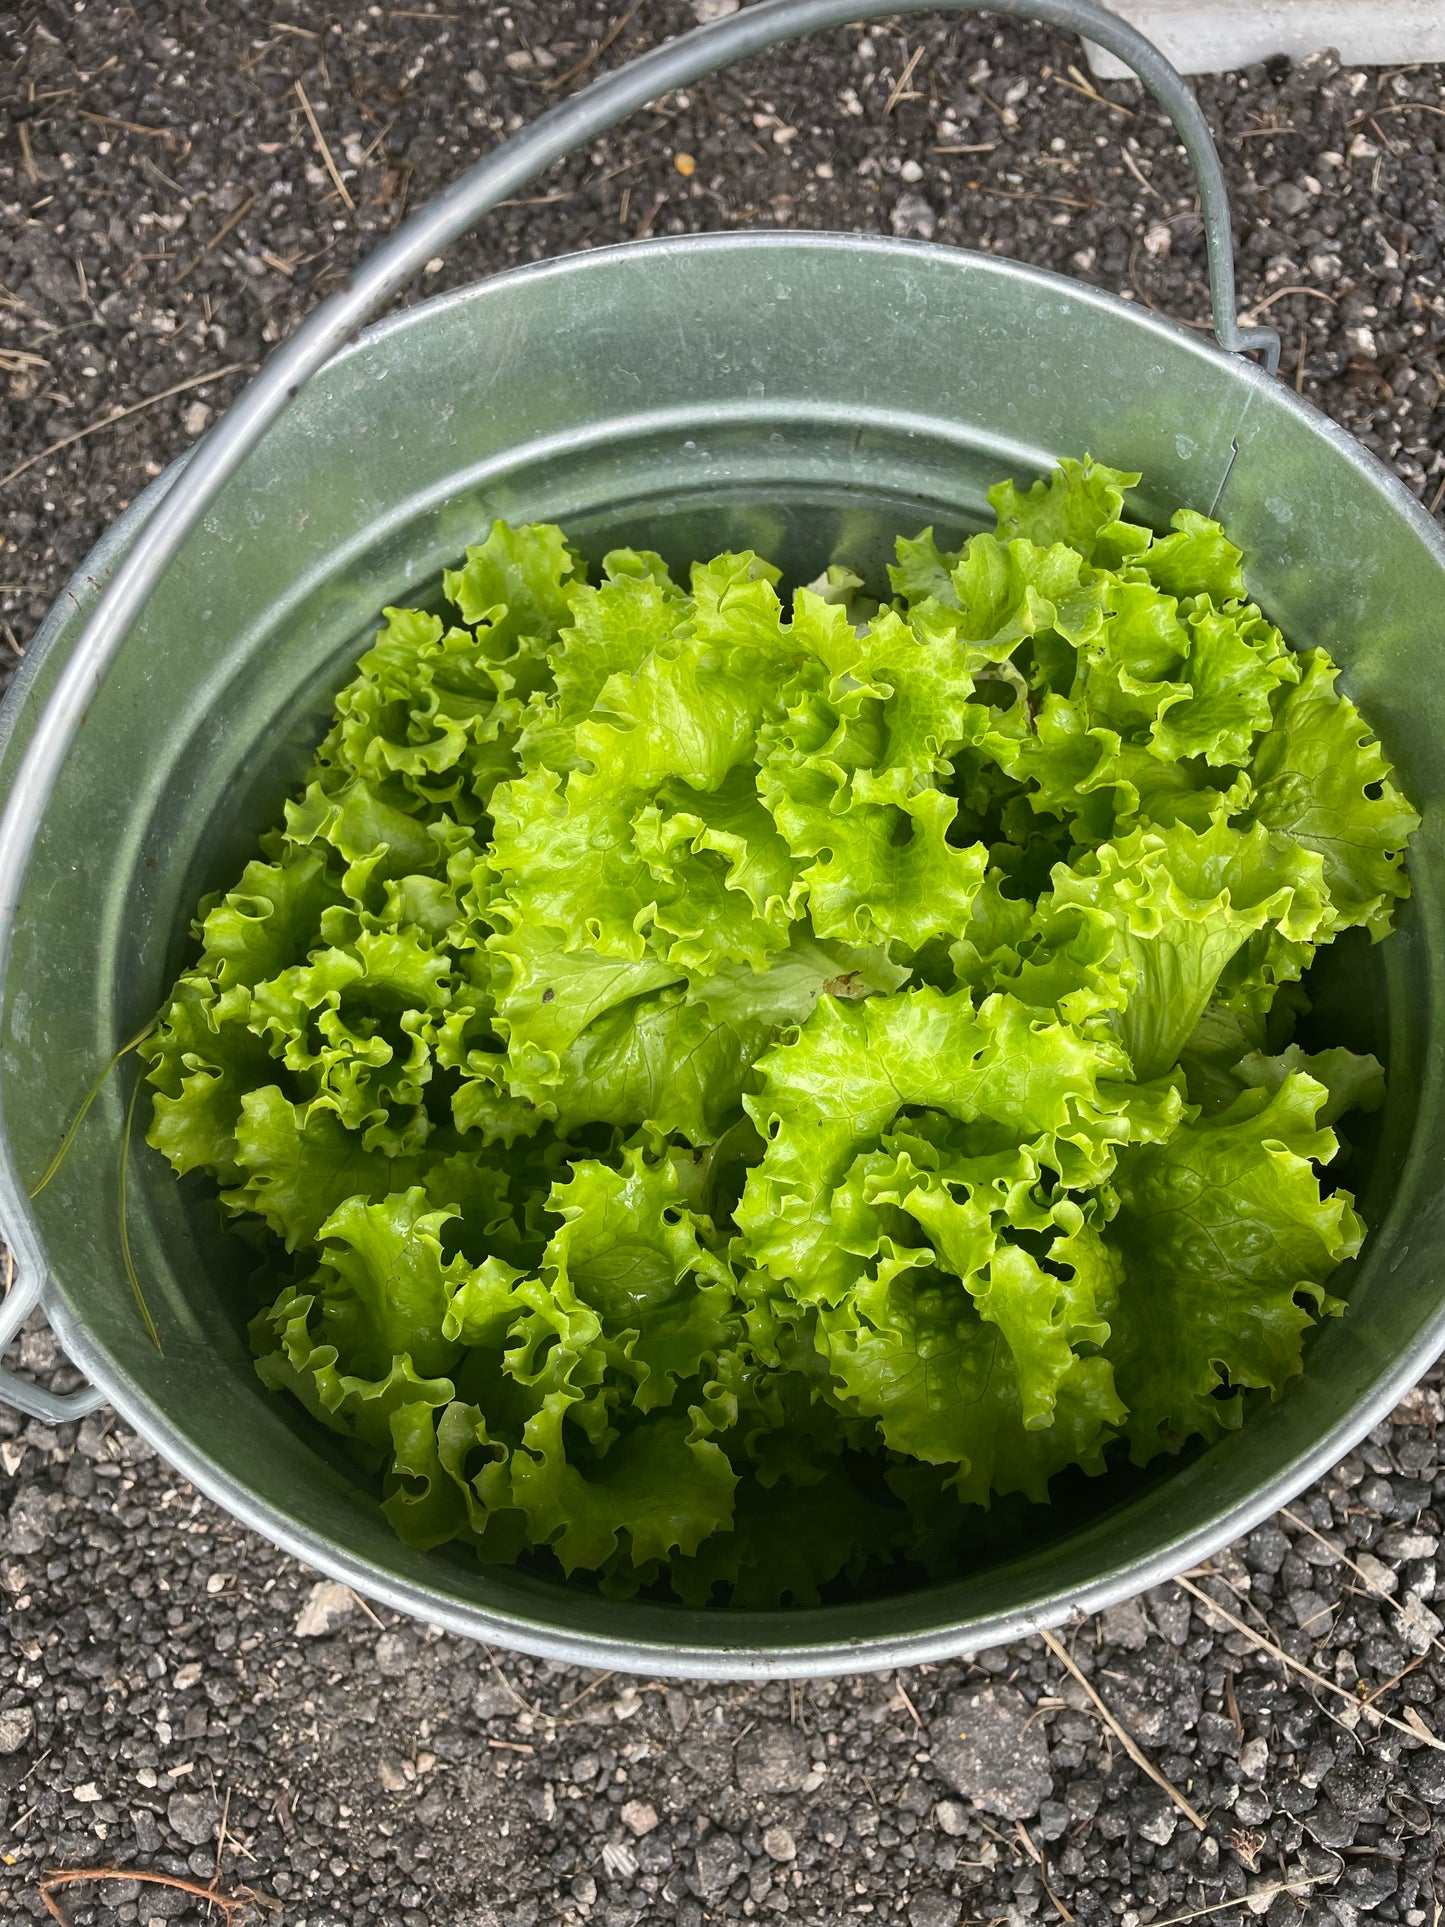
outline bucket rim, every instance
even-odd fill
[[[1033,1604],[968,1622],[947,1621],[935,1628],[858,1638],[831,1632],[805,1645],[780,1643],[792,1614],[709,1614],[723,1638],[710,1644],[660,1643],[646,1637],[572,1631],[496,1608],[440,1599],[423,1584],[378,1569],[275,1509],[170,1423],[162,1407],[107,1361],[49,1273],[39,1232],[0,1128],[0,1216],[17,1256],[44,1268],[42,1304],[67,1352],[127,1422],[210,1499],[292,1556],[394,1609],[472,1639],[495,1641],[540,1657],[667,1677],[733,1679],[824,1676],[936,1661],[1019,1638],[1133,1596],[1205,1557],[1266,1518],[1353,1448],[1393,1406],[1445,1345],[1445,1305],[1362,1400],[1265,1483],[1193,1532],[1177,1535],[1080,1590],[1041,1592]],[[1445,566],[1445,532],[1385,464],[1315,405],[1258,366],[1177,322],[1066,275],[973,250],[897,237],[801,229],[743,230],[651,238],[555,256],[445,290],[380,318],[333,358],[330,368],[371,351],[380,340],[496,292],[647,260],[811,250],[929,258],[950,273],[978,273],[1068,298],[1212,362],[1229,364],[1242,389],[1240,426],[1260,396],[1300,420],[1354,466]],[[193,450],[177,458],[101,535],[43,621],[0,709],[0,776],[12,753],[14,735],[44,661],[93,598],[112,564],[183,475]],[[843,1626],[847,1604],[808,1609]]]
[[[501,290],[627,262],[684,255],[777,250],[784,253],[800,245],[820,250],[920,256],[944,267],[1030,283],[1041,291],[1065,290],[1084,306],[1112,315],[1217,367],[1228,367],[1252,397],[1260,394],[1318,434],[1388,496],[1428,547],[1445,562],[1445,528],[1384,462],[1322,408],[1245,354],[1223,348],[1203,322],[1196,329],[1113,291],[1046,267],[960,245],[859,231],[746,227],[626,240],[588,249],[575,249],[505,268],[397,307],[368,324],[330,358],[321,374],[342,367],[391,335]],[[98,536],[85,557],[60,588],[0,699],[0,770],[8,751],[16,716],[57,634],[77,615],[77,607],[104,584],[103,570],[154,513],[206,439],[205,433],[170,462]]]
[[[838,1630],[805,1644],[780,1640],[797,1611],[740,1612],[616,1602],[615,1611],[649,1617],[659,1637],[572,1631],[499,1609],[442,1598],[423,1585],[379,1569],[279,1511],[176,1431],[160,1408],[132,1390],[123,1373],[111,1380],[85,1329],[47,1283],[41,1303],[66,1353],[140,1436],[201,1492],[242,1524],[305,1565],[400,1614],[481,1644],[492,1643],[542,1659],[648,1677],[742,1681],[838,1677],[948,1661],[1083,1620],[1172,1580],[1272,1517],[1352,1451],[1391,1412],[1445,1346],[1445,1305],[1435,1314],[1418,1342],[1364,1400],[1254,1492],[1192,1532],[1177,1534],[1143,1555],[1084,1586],[1043,1592],[1034,1604],[973,1619],[966,1624],[950,1619],[929,1629],[864,1637],[846,1634],[847,1602],[801,1609],[838,1622]],[[702,1645],[666,1639],[666,1614],[695,1623],[705,1619],[736,1638]],[[904,1597],[922,1598],[939,1587],[920,1586]]]

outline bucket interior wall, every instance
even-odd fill
[[[1162,526],[1177,505],[1218,512],[1245,549],[1251,589],[1297,646],[1328,645],[1426,817],[1412,865],[1416,895],[1390,945],[1341,941],[1315,972],[1322,1030],[1388,1062],[1388,1108],[1357,1135],[1347,1173],[1374,1232],[1350,1282],[1351,1314],[1311,1337],[1307,1375],[1220,1444],[1160,1470],[1081,1484],[1035,1547],[942,1587],[817,1609],[744,1616],[600,1601],[581,1588],[404,1548],[331,1443],[255,1378],[244,1323],[258,1304],[247,1247],[223,1229],[211,1187],[175,1177],[135,1132],[127,1214],[136,1263],[166,1347],[158,1358],[143,1335],[119,1256],[117,1150],[133,1071],[111,1080],[33,1218],[56,1283],[56,1323],[130,1416],[204,1485],[273,1538],[446,1624],[557,1651],[663,1670],[794,1671],[889,1663],[900,1639],[915,1658],[988,1642],[996,1627],[1128,1569],[1144,1585],[1294,1484],[1363,1400],[1400,1381],[1437,1331],[1441,1149],[1436,1098],[1445,718],[1439,663],[1445,584],[1440,555],[1379,474],[1254,371],[1089,289],[945,250],[814,237],[747,236],[619,250],[527,271],[414,310],[371,334],[315,383],[227,489],[154,595],[70,750],[27,880],[8,981],[0,1097],[14,1172],[23,1186],[41,1171],[102,1062],[151,1015],[192,950],[186,926],[201,894],[230,884],[296,784],[382,605],[435,596],[441,572],[496,517],[557,520],[591,557],[620,542],[657,547],[675,566],[726,547],[756,547],[799,583],[841,558],[881,579],[894,537],[932,523],[950,541],[987,522],[987,485],[1083,453],[1145,472],[1142,513]],[[7,779],[79,622],[59,611],[10,707],[0,780]]]

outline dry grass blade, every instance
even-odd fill
[[[1383,115],[1418,110],[1437,115],[1445,116],[1445,107],[1421,101],[1406,101],[1368,110],[1353,119],[1347,124],[1352,128],[1362,123],[1374,114]]]
[[[1418,1668],[1429,1656],[1428,1651],[1417,1655],[1397,1673],[1367,1694],[1362,1702],[1363,1705],[1369,1706]]]
[[[904,98],[910,81],[924,53],[924,47],[920,44],[910,57],[899,79],[891,91],[883,110],[883,117],[887,118],[899,102]]]
[[[379,1630],[385,1630],[385,1623],[366,1599],[352,1587],[347,1588],[355,1600],[357,1605]]]
[[[1186,1798],[1149,1759],[1107,1706],[1067,1650],[1052,1632],[1044,1629],[1039,1635],[1055,1656],[1083,1689],[1097,1709],[1108,1727],[1138,1767],[1163,1790],[1172,1802],[1197,1830],[1203,1831],[1206,1823]]]
[[[27,121],[22,118],[15,123],[23,161],[28,179],[31,185],[38,185],[40,177],[31,146]]]
[[[96,124],[114,127],[140,136],[170,140],[178,137],[176,129],[152,126],[89,110],[76,108],[77,117]]]
[[[199,265],[207,253],[235,228],[256,203],[257,195],[252,193],[227,219],[185,266],[174,277],[175,284],[181,282]]]
[[[158,1017],[152,1017],[136,1035],[116,1051],[102,1069],[79,1108],[60,1145],[40,1178],[28,1194],[32,1200],[40,1194],[54,1177],[69,1151],[87,1115],[100,1093],[108,1077],[125,1056],[138,1047],[153,1031],[158,1021]]]
[[[46,316],[39,310],[15,296],[0,282],[0,307],[10,308],[30,315],[42,322],[47,320]],[[47,332],[54,333],[59,331],[48,328]]]
[[[1366,1706],[1352,1693],[1331,1681],[1304,1663],[1295,1659],[1274,1642],[1248,1625],[1183,1575],[1174,1581],[1206,1607],[1264,1651],[1323,1691],[1345,1702],[1357,1711],[1367,1710],[1371,1717],[1414,1739],[1423,1739],[1438,1750],[1445,1751],[1445,1743],[1426,1730],[1422,1733],[1423,1720],[1413,1726],[1380,1712],[1372,1706]]]
[[[210,1883],[213,1888],[219,1883],[227,1837],[229,1810],[231,1799],[231,1788],[227,1786],[218,1830],[214,1865]]]
[[[1302,285],[1289,285],[1275,290],[1266,298],[1241,314],[1240,321],[1250,326],[1279,299],[1289,295],[1307,295],[1338,306],[1338,299],[1325,291]]]
[[[130,1145],[135,1112],[143,1081],[137,1077],[127,1106],[121,1138],[118,1171],[118,1223],[122,1260],[133,1295],[147,1332],[158,1354],[164,1355],[159,1334],[145,1299],[131,1250],[127,1204],[127,1189]]]
[[[120,408],[77,431],[54,442],[0,476],[0,487],[3,487],[40,462],[87,437],[188,390],[245,370],[246,364],[227,365],[187,379],[127,407]]]
[[[491,1648],[484,1646],[488,1661],[499,1683],[512,1699],[519,1711],[536,1717],[540,1711],[539,1706],[531,1703],[526,1699],[514,1683],[505,1673]]]
[[[1080,87],[1098,101],[1129,118],[1134,118],[1134,111],[1108,99],[1099,92],[1088,75],[1083,72],[1077,65],[1070,63],[1068,70],[1069,74],[1076,85]]]
[[[1077,67],[1071,65],[1069,69],[1070,79],[1055,72],[1049,76],[1057,84],[1128,119],[1135,118],[1133,110],[1106,98],[1095,89]]]
[[[915,1729],[921,1732],[923,1728],[923,1723],[916,1707],[911,1697],[908,1693],[902,1681],[901,1675],[895,1675],[894,1686],[898,1696],[913,1722]]]
[[[1183,1584],[1186,1577],[1210,1578],[1225,1586],[1240,1602],[1240,1610],[1249,1612],[1265,1631],[1268,1639],[1268,1622],[1259,1608],[1254,1605],[1225,1574],[1209,1563],[1190,1569],[1189,1575],[1177,1575],[1175,1583]],[[1330,1704],[1322,1702],[1316,1697],[1314,1703],[1322,1715],[1359,1743],[1355,1735],[1355,1722],[1349,1721]],[[1364,1704],[1349,1694],[1343,1694],[1347,1704],[1357,1706]],[[1275,1651],[1272,1642],[1268,1650]],[[1359,1592],[1354,1588],[1345,1588],[1350,1591]]]
[[[1125,146],[1121,145],[1119,151],[1126,166],[1146,192],[1155,198],[1161,198],[1158,191],[1144,174]]]
[[[1042,1849],[1033,1841],[1022,1820],[1015,1820],[1015,1831],[1024,1850],[1039,1868],[1041,1880],[1048,1898],[1066,1927],[1074,1927],[1075,1917],[1054,1892],[1049,1882],[1047,1864]]]
[[[558,1719],[569,1713],[584,1699],[599,1686],[615,1676],[613,1671],[606,1671],[598,1675],[572,1699],[559,1710]]]
[[[1251,1893],[1249,1899],[1253,1911],[1253,1903],[1266,1901],[1282,1894],[1293,1894],[1303,1892],[1325,1881],[1338,1878],[1341,1868],[1326,1873],[1303,1875],[1293,1880],[1282,1881]],[[1229,1898],[1153,1923],[1153,1927],[1185,1927],[1185,1924],[1223,1911],[1241,1909],[1241,1900]]]
[[[1235,1729],[1238,1742],[1242,1745],[1245,1737],[1245,1728],[1234,1685],[1234,1673],[1232,1669],[1226,1673],[1224,1681],[1224,1701],[1226,1713]]]
[[[188,1895],[220,1909],[227,1924],[234,1921],[248,1909],[280,1912],[280,1903],[243,1886],[230,1893],[221,1893],[214,1884],[206,1886],[171,1875],[117,1867],[53,1869],[44,1876],[39,1886],[40,1897],[49,1915],[63,1927],[70,1926],[54,1895],[55,1890],[70,1885],[117,1881],[136,1881]]]
[[[639,240],[651,237],[655,221],[662,208],[667,204],[669,196],[665,193],[658,193],[652,205],[637,226],[633,238]]]
[[[294,90],[302,106],[314,140],[322,160],[336,188],[348,210],[355,212],[355,203],[343,180],[305,90],[302,81],[298,78],[294,84]]]
[[[563,74],[543,84],[545,92],[558,91],[587,71],[616,40],[640,9],[643,0],[632,0],[632,4],[614,20],[607,32],[581,60]]]
[[[1287,1519],[1298,1529],[1308,1534],[1329,1551],[1361,1580],[1371,1594],[1407,1620],[1410,1616],[1406,1608],[1374,1580],[1370,1574],[1339,1548],[1333,1545],[1317,1530],[1288,1508],[1281,1508],[1281,1516]],[[1445,1654],[1445,1649],[1438,1640],[1432,1637],[1428,1644],[1438,1653]]]
[[[182,197],[184,192],[179,183],[174,180],[157,165],[149,154],[143,153],[140,158],[140,165],[170,191]]]
[[[969,191],[1022,202],[1046,203],[1088,212],[1101,204],[1049,193],[1007,189],[982,182],[969,182]]]
[[[542,196],[532,197],[514,197],[496,203],[498,208],[554,205],[567,202],[574,198],[570,191],[555,191]]]
[[[1445,1744],[1434,1733],[1415,1706],[1407,1706],[1402,1721],[1419,1738],[1427,1744],[1439,1750],[1445,1750]]]

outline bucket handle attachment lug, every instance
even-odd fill
[[[105,1392],[88,1384],[69,1394],[54,1393],[0,1364],[0,1406],[8,1406],[51,1425],[83,1418],[106,1402]],[[30,1313],[42,1304],[42,1275],[38,1266],[26,1265],[21,1273],[12,1276],[10,1288],[0,1303],[0,1360]]]
[[[1153,43],[1095,0],[846,0],[759,0],[654,49],[551,108],[405,220],[272,356],[187,459],[184,471],[123,555],[65,664],[15,775],[0,827],[0,999],[28,862],[50,794],[98,685],[161,577],[193,528],[268,430],[314,376],[440,252],[557,161],[659,97],[772,47],[825,29],[902,14],[991,12],[1033,21],[1088,38],[1124,60],[1164,108],[1191,160],[1200,192],[1215,336],[1230,353],[1262,352],[1269,374],[1278,368],[1280,337],[1266,326],[1241,327],[1237,312],[1228,192],[1208,124],[1191,90]],[[17,1242],[28,1247],[20,1282],[0,1304],[0,1356],[24,1317],[42,1300],[46,1270],[23,1188],[0,1144],[0,1206]],[[63,1397],[48,1393],[0,1367],[0,1399],[45,1420],[79,1417],[103,1401],[94,1389]]]

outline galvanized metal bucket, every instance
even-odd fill
[[[224,420],[108,533],[51,614],[9,696],[0,745],[0,894],[4,963],[0,1223],[20,1271],[0,1316],[0,1348],[38,1301],[93,1389],[65,1399],[0,1373],[0,1398],[52,1420],[107,1400],[200,1488],[271,1540],[379,1600],[464,1633],[586,1663],[682,1675],[797,1675],[874,1668],[957,1654],[1108,1604],[1199,1560],[1293,1495],[1375,1424],[1444,1344],[1440,1019],[1445,990],[1444,544],[1436,527],[1376,461],[1240,351],[1275,341],[1235,325],[1225,188],[1194,99],[1149,44],[1088,0],[1000,0],[995,9],[1086,32],[1130,62],[1169,109],[1198,167],[1209,246],[1218,347],[1096,290],[991,258],[903,241],[755,232],[633,244],[514,272],[354,332],[429,256],[554,158],[659,94],[778,39],[899,10],[896,0],[769,0],[668,46],[556,109],[409,222],[277,355]],[[158,1357],[137,1318],[120,1256],[117,1171],[126,1075],[111,1079],[53,1184],[26,1198],[101,1064],[155,1009],[185,953],[185,924],[200,893],[232,878],[304,766],[328,705],[384,603],[421,594],[493,517],[557,519],[586,550],[644,541],[674,559],[752,544],[804,581],[837,557],[880,569],[893,536],[931,522],[953,535],[983,522],[986,485],[1084,452],[1147,475],[1146,511],[1162,520],[1179,504],[1219,514],[1245,549],[1252,591],[1297,644],[1329,646],[1425,815],[1412,860],[1415,893],[1398,935],[1380,950],[1336,946],[1322,990],[1331,1035],[1388,1059],[1390,1103],[1350,1173],[1374,1232],[1348,1286],[1351,1314],[1314,1335],[1305,1376],[1213,1448],[1124,1485],[1099,1481],[1093,1511],[1059,1516],[1046,1542],[946,1585],[811,1610],[749,1614],[606,1602],[585,1589],[401,1546],[368,1491],[291,1406],[261,1389],[245,1342],[246,1264],[208,1201],[137,1144],[129,1174],[129,1238],[166,1346]]]

